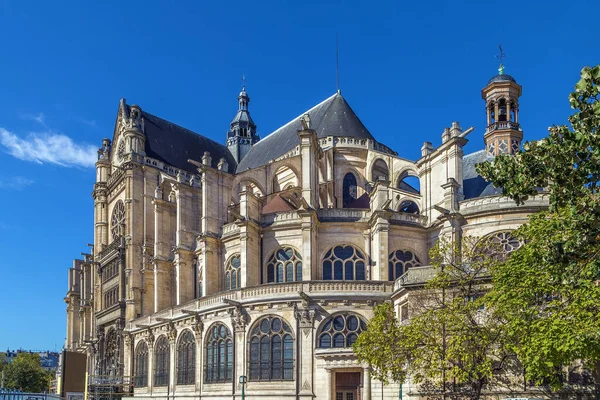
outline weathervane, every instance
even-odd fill
[[[503,59],[507,57],[507,55],[503,52],[502,45],[499,45],[499,54],[495,57],[500,60],[500,65],[498,69],[500,75],[504,74],[504,70]]]

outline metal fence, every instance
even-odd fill
[[[34,393],[24,392],[19,390],[3,389],[0,388],[0,400],[63,400],[60,396],[56,394],[40,393]]]

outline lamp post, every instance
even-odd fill
[[[245,400],[245,385],[247,381],[247,377],[245,375],[241,375],[239,378],[239,383],[241,384],[242,388],[241,399],[244,400]]]

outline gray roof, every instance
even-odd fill
[[[506,74],[499,74],[493,77],[488,81],[488,85],[495,82],[515,82],[516,84],[516,80],[511,76]]]
[[[193,173],[197,173],[197,169],[186,160],[190,159],[201,161],[204,152],[208,151],[212,158],[212,167],[217,168],[220,159],[224,157],[229,165],[229,172],[233,173],[236,167],[236,163],[231,153],[227,147],[208,138],[146,112],[142,110],[142,116],[144,119],[144,131],[146,138],[145,151],[147,156],[153,158],[180,169]]]
[[[463,156],[463,190],[464,198],[467,199],[502,194],[502,189],[496,188],[477,173],[475,169],[475,165],[486,161],[493,160],[494,156],[489,156],[485,150],[482,150]]]
[[[237,168],[238,173],[245,170],[255,168],[266,164],[270,161],[279,157],[294,149],[300,143],[297,133],[301,128],[301,117],[308,112],[311,122],[311,126],[316,132],[319,138],[330,136],[347,137],[375,140],[371,134],[363,124],[342,95],[338,92],[273,132],[254,145],[248,153],[240,162]]]

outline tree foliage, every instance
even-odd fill
[[[48,390],[50,379],[50,375],[40,366],[40,355],[33,353],[20,352],[17,356],[11,363],[6,364],[4,369],[5,379],[5,388],[20,389],[26,392],[31,392],[40,393]]]
[[[409,294],[410,319],[400,323],[395,316],[393,306],[387,303],[376,307],[374,316],[355,344],[354,349],[359,359],[369,364],[374,377],[385,382],[403,382],[409,373],[414,383],[433,383],[439,387],[444,386],[444,382],[455,382],[464,392],[478,399],[482,389],[499,377],[501,372],[511,366],[514,360],[505,350],[508,346],[503,346],[505,336],[503,323],[493,311],[485,308],[483,294],[489,284],[488,270],[503,259],[497,251],[491,251],[491,246],[482,246],[473,239],[465,238],[461,244],[452,244],[441,239],[430,253],[433,267],[429,279],[422,289]],[[480,256],[485,249],[487,256]]]
[[[503,189],[503,193],[521,204],[542,187],[550,193],[550,210],[533,215],[516,233],[526,244],[507,261],[492,268],[493,288],[488,297],[506,323],[508,345],[517,355],[525,367],[528,378],[540,382],[550,382],[555,389],[562,385],[561,367],[582,359],[588,366],[600,361],[600,196],[598,192],[600,188],[600,66],[581,70],[581,77],[569,99],[571,105],[576,111],[569,119],[571,126],[551,126],[548,137],[536,142],[525,143],[521,152],[514,156],[501,155],[491,162],[480,164],[477,168],[481,175]]]

